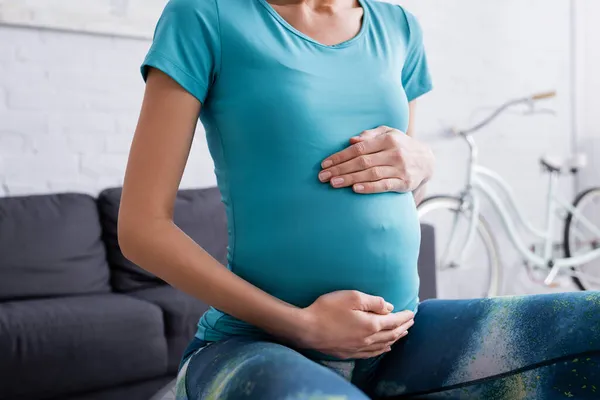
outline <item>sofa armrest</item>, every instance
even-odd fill
[[[418,263],[418,267],[420,279],[420,291],[419,295],[421,301],[432,299],[437,297],[436,282],[436,265],[435,242],[435,231],[433,226],[425,224],[421,224],[421,245]]]
[[[196,332],[198,322],[201,316],[209,307],[201,301],[194,298],[165,284],[156,287],[130,292],[126,294],[157,306],[162,310],[165,327],[165,333],[168,345],[168,373],[176,373],[182,354]]]

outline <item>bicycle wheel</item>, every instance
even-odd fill
[[[432,225],[435,230],[436,265],[438,297],[446,299],[460,299],[499,296],[501,289],[501,269],[499,256],[496,244],[488,225],[481,215],[476,222],[476,231],[470,245],[465,249],[468,234],[471,210],[460,198],[449,196],[434,196],[423,201],[418,207],[418,212],[421,223]]]
[[[566,221],[564,235],[564,240],[565,256],[570,257],[589,252],[600,247],[600,188],[592,188],[581,193],[577,196],[574,202],[574,206],[580,215],[596,227],[592,229],[579,218],[570,212]],[[586,264],[573,267],[573,282],[582,290],[600,290],[600,258],[591,261]]]

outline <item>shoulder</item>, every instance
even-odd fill
[[[163,12],[163,17],[168,16],[184,23],[189,22],[200,22],[204,25],[228,25],[223,22],[228,21],[231,26],[242,24],[247,20],[249,15],[256,7],[255,1],[245,0],[169,0],[166,5]]]
[[[165,11],[169,11],[183,13],[216,13],[224,9],[234,9],[239,8],[246,4],[249,0],[169,0],[165,7]]]
[[[191,21],[201,19],[205,21],[210,20],[216,20],[218,17],[218,5],[217,7],[218,0],[169,0],[165,7],[162,15],[163,17],[167,16],[182,21]]]
[[[155,33],[155,38],[163,33],[168,35],[177,32],[184,34],[190,37],[196,37],[199,33],[205,37],[210,36],[214,38],[220,36],[220,19],[217,4],[218,0],[169,0],[166,4],[157,25]]]
[[[362,0],[370,9],[375,18],[383,22],[388,30],[395,30],[407,39],[411,37],[421,37],[421,27],[416,17],[410,12],[400,5],[377,0]]]
[[[186,13],[189,12],[206,11],[210,11],[216,9],[216,4],[217,0],[169,0],[165,7],[165,11]]]

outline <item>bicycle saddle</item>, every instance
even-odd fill
[[[554,155],[545,155],[540,158],[540,163],[543,168],[549,172],[560,173],[576,173],[580,169],[586,166],[587,162],[586,154],[582,153],[578,153],[566,158]]]

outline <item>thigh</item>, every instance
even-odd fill
[[[229,399],[246,399],[269,400],[290,399],[297,400],[312,399],[316,400],[325,399],[368,400],[368,398],[357,388],[334,372],[287,347],[274,343],[240,338],[236,338],[209,345],[194,355],[186,366],[185,385],[188,400]]]
[[[370,390],[378,398],[411,396],[425,398],[480,398],[501,399],[524,398],[549,399],[557,393],[567,396],[575,392],[584,392],[597,397],[579,397],[584,398],[598,398],[600,391],[600,292],[577,292],[546,295],[503,297],[488,299],[446,301],[442,300],[427,301],[421,304],[413,326],[405,340],[400,342],[384,357],[375,374]],[[450,389],[456,391],[448,397],[442,391]],[[480,394],[487,390],[499,397]],[[516,398],[513,393],[521,393]],[[507,393],[509,389],[517,392]]]

